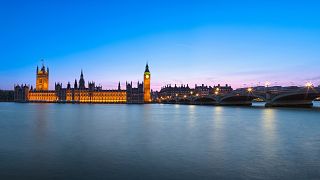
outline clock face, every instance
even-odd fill
[[[149,79],[149,75],[144,76],[147,78],[145,79]]]

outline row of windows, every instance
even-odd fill
[[[75,93],[72,99],[72,93],[67,93],[65,99],[70,102],[74,99],[75,101],[86,102],[108,103],[125,103],[126,101],[126,92],[109,92],[105,93],[96,93],[92,94],[86,93]],[[29,96],[29,100],[32,101],[43,101],[54,102],[59,100],[55,92],[46,93],[42,92],[44,93],[30,93]]]
[[[94,98],[84,97],[78,98],[76,97],[73,99],[78,100],[124,100],[127,98],[125,97],[109,97],[105,98],[107,97],[103,98]]]
[[[83,93],[79,94],[80,93],[75,93],[74,96],[124,96],[127,94],[125,93],[95,93],[91,94],[87,93]],[[71,93],[67,93],[67,95],[72,95]]]
[[[124,103],[127,101],[125,100],[80,100],[80,102],[89,103]]]

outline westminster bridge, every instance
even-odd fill
[[[315,87],[307,86],[293,89],[287,88],[289,89],[274,90],[270,90],[267,88],[264,90],[254,90],[254,88],[244,88],[237,90],[232,91],[228,93],[222,94],[213,94],[205,95],[193,94],[181,96],[170,96],[160,99],[160,103],[177,104],[184,104],[205,105],[238,106],[251,106],[253,102],[259,101],[264,102],[266,107],[313,107],[313,101],[320,98],[320,87]]]

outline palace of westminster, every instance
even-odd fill
[[[79,81],[75,80],[73,87],[69,82],[66,87],[62,87],[62,83],[55,83],[55,90],[49,90],[49,69],[42,65],[40,70],[37,66],[36,73],[36,88],[26,85],[14,85],[13,101],[18,102],[34,102],[65,103],[127,103],[140,104],[154,102],[161,102],[161,100],[168,99],[169,97],[184,98],[191,96],[199,96],[199,97],[211,95],[216,95],[218,89],[220,95],[226,94],[234,90],[227,84],[224,86],[216,85],[218,86],[207,86],[203,84],[200,86],[195,85],[192,89],[188,84],[179,86],[175,84],[174,86],[168,85],[162,87],[160,91],[153,92],[150,87],[151,75],[149,69],[148,62],[145,67],[144,75],[144,79],[142,83],[138,82],[135,88],[132,83],[126,83],[126,89],[121,89],[120,81],[116,90],[103,90],[101,86],[96,86],[94,82],[88,82],[87,87],[85,82],[83,72],[81,72]]]
[[[138,82],[136,88],[133,87],[132,83],[126,83],[126,90],[121,89],[119,81],[117,90],[103,90],[101,86],[96,86],[94,82],[88,82],[88,86],[86,87],[82,70],[79,81],[79,83],[76,79],[72,88],[69,82],[66,88],[62,88],[62,83],[55,83],[55,90],[49,90],[49,69],[42,65],[40,70],[37,66],[36,75],[36,88],[30,87],[26,85],[14,85],[14,101],[19,102],[49,102],[72,103],[147,103],[151,102],[151,98],[150,83],[151,76],[148,64],[146,64],[144,75],[144,81],[141,83]]]

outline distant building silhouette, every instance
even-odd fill
[[[144,103],[144,87],[143,83],[139,83],[138,81],[137,86],[136,88],[133,87],[132,82],[130,83],[126,83],[127,102],[128,103]]]
[[[190,88],[188,84],[186,85],[181,84],[181,86],[177,86],[176,84],[174,85],[175,86],[167,85],[161,88],[161,90],[154,96],[158,96],[158,98],[181,97],[187,96],[186,97],[195,95],[200,96],[205,96],[214,94],[218,92],[220,94],[226,94],[232,91],[233,89],[227,83],[225,86],[221,86],[219,83],[217,86],[208,86],[203,84],[200,86],[199,86],[196,84],[194,88]]]

